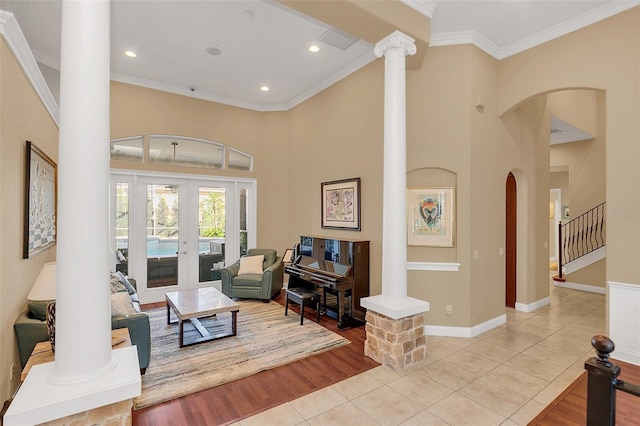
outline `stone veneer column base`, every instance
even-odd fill
[[[132,417],[133,399],[129,399],[123,401],[100,407],[48,422],[42,424],[42,426],[58,426],[81,425],[116,426],[132,426]]]
[[[424,332],[424,328],[426,321],[426,312],[420,313],[396,319],[368,310],[366,314],[366,338],[364,346],[364,354],[394,371],[399,371],[422,362],[426,359],[426,342]]]

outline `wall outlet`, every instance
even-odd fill
[[[479,258],[479,254],[478,250],[474,250],[474,256],[473,254],[474,260],[478,260]]]
[[[500,247],[498,252],[499,256],[503,256],[504,254],[504,248]]]
[[[452,305],[446,305],[446,314],[447,316],[451,316],[452,314]]]

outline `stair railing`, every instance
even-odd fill
[[[562,280],[562,273],[563,266],[570,262],[590,253],[606,245],[606,235],[605,231],[606,221],[606,201],[564,224],[560,221],[558,225],[559,238],[558,249],[558,277]]]

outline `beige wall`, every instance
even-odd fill
[[[370,240],[370,294],[381,294],[381,267],[383,134],[383,60],[379,59],[289,111],[290,132],[288,189],[290,200],[288,216],[288,238],[296,242],[300,235],[307,234],[344,239]],[[361,177],[361,232],[321,229],[320,187],[322,182],[344,179]]]
[[[588,88],[604,90],[606,94],[606,104],[604,115],[606,122],[606,191],[607,209],[625,212],[640,212],[640,198],[630,195],[630,187],[635,188],[640,178],[640,170],[637,166],[640,155],[639,135],[640,95],[640,78],[639,67],[640,41],[639,32],[640,8],[635,8],[504,60],[500,64],[500,76],[499,99],[500,111],[505,111],[536,94],[568,88]],[[640,283],[640,270],[637,260],[640,255],[640,225],[637,214],[609,217],[607,224],[607,280],[628,283]]]
[[[571,195],[571,215],[569,220],[573,219],[595,207],[606,200],[606,125],[605,121],[606,93],[602,91],[571,91],[559,92],[549,95],[549,109],[551,113],[580,128],[586,130],[586,125],[590,127],[589,133],[597,136],[590,140],[555,145],[551,147],[550,160],[552,169],[568,167],[568,184]],[[606,261],[603,260],[566,276],[567,281],[604,288],[606,284]]]
[[[293,243],[287,234],[288,229],[287,222],[289,192],[287,188],[288,176],[288,114],[284,112],[272,112],[262,113],[120,83],[111,82],[111,138],[140,135],[161,134],[195,137],[219,142],[252,155],[254,159],[254,168],[253,172],[234,170],[212,170],[160,165],[142,164],[123,161],[112,161],[112,168],[220,176],[237,176],[257,179],[258,216],[257,221],[257,247],[274,247],[280,254]]]
[[[26,307],[26,297],[44,263],[55,260],[56,248],[50,248],[32,259],[24,260],[22,256],[23,240],[25,173],[25,141],[29,140],[57,162],[58,129],[15,60],[3,39],[0,43],[0,200],[0,249],[2,254],[0,260],[0,334],[0,400],[4,401],[8,399],[19,382],[19,377],[15,377],[11,384],[9,378],[11,364],[15,365],[18,374],[20,368],[13,328],[14,321]]]
[[[573,218],[588,211],[606,200],[606,163],[606,134],[605,121],[606,95],[601,91],[589,91],[592,96],[585,98],[584,91],[565,91],[549,95],[549,109],[551,113],[578,127],[575,122],[565,119],[564,111],[571,112],[573,117],[578,121],[582,118],[587,117],[590,124],[592,134],[597,135],[594,139],[554,145],[551,147],[550,158],[550,164],[551,168],[567,167],[569,176],[569,191],[572,195],[571,213]],[[564,104],[560,104],[555,102],[559,95],[563,99],[572,94],[576,94],[576,104],[566,109]],[[581,110],[579,105],[584,106]]]

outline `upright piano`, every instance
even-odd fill
[[[316,291],[320,295],[325,314],[337,320],[339,328],[362,325],[365,319],[365,309],[360,306],[360,298],[369,296],[369,241],[341,240],[320,237],[302,236],[294,254],[294,262],[285,266],[285,271],[289,276],[289,288],[300,287]]]

